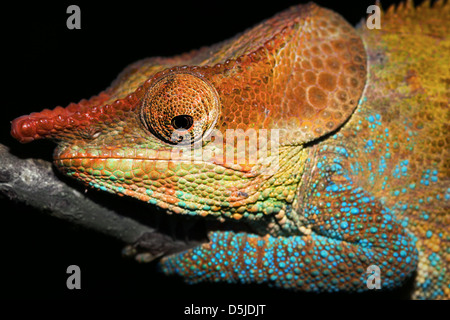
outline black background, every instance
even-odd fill
[[[54,144],[46,141],[37,141],[23,146],[9,136],[10,121],[21,115],[59,105],[63,106],[92,96],[105,89],[122,69],[136,60],[152,56],[170,56],[226,39],[299,2],[278,0],[269,2],[219,1],[186,1],[179,3],[170,1],[116,2],[95,3],[89,2],[28,3],[2,4],[2,78],[0,139],[16,155],[50,160]],[[68,224],[2,197],[0,201],[2,254],[0,272],[1,282],[0,293],[3,298],[123,298],[182,299],[188,302],[198,299],[262,299],[381,298],[406,298],[405,289],[384,293],[372,293],[361,295],[320,295],[295,293],[258,286],[244,286],[220,284],[188,286],[176,278],[168,278],[156,271],[155,264],[143,265],[122,258],[120,254],[123,244],[113,239]],[[365,16],[366,9],[374,1],[316,1],[320,4],[341,13],[353,26]],[[80,265],[82,273],[81,290],[67,290],[66,285],[66,267],[72,264]],[[66,25],[66,7],[76,3],[81,9],[81,30],[67,30]],[[384,9],[393,1],[382,1]]]

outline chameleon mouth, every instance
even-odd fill
[[[189,202],[180,191],[176,192],[174,188],[150,190],[148,186],[137,184],[134,175],[132,179],[121,181],[119,175],[113,175],[113,170],[109,170],[107,160],[111,161],[117,169],[123,169],[126,163],[134,159],[122,158],[107,159],[99,157],[55,157],[54,163],[58,169],[67,175],[82,181],[86,185],[106,192],[94,192],[95,196],[108,197],[105,203],[115,203],[114,208],[120,215],[135,219],[149,227],[153,231],[142,235],[136,242],[126,247],[123,252],[124,256],[133,257],[140,262],[149,262],[161,257],[185,251],[209,242],[208,234],[212,232],[229,231],[255,233],[249,225],[243,221],[225,220],[219,203],[210,199],[210,203],[202,196],[193,202]],[[150,159],[138,159],[146,164],[167,162],[167,160],[158,161]],[[127,200],[125,208],[123,204],[123,198],[118,202],[116,197],[107,194],[125,195]],[[232,207],[233,203],[228,202]],[[249,195],[239,195],[243,197]],[[123,177],[127,177],[126,173]]]
[[[169,255],[180,253],[210,242],[209,236],[210,232],[221,232],[230,231],[257,234],[247,222],[240,220],[224,220],[219,216],[211,214],[203,216],[197,212],[196,214],[177,214],[177,207],[167,202],[153,203],[152,198],[138,189],[131,189],[119,187],[108,180],[101,182],[92,176],[85,174],[81,177],[79,172],[68,172],[57,162],[68,159],[55,159],[55,165],[69,176],[74,174],[87,185],[95,189],[99,189],[107,192],[94,192],[89,194],[94,197],[99,197],[100,202],[112,207],[121,216],[132,218],[147,226],[152,232],[145,233],[133,243],[125,247],[122,253],[125,257],[134,258],[139,262],[147,263]],[[126,195],[126,197],[117,197],[112,194]]]

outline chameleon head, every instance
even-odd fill
[[[172,58],[154,58],[141,61],[127,68],[110,88],[89,100],[16,118],[12,124],[12,135],[23,143],[42,138],[50,138],[58,142],[53,161],[61,171],[95,188],[126,195],[157,205],[173,213],[216,217],[222,220],[231,219],[259,220],[273,216],[282,224],[286,209],[294,206],[307,154],[303,145],[337,129],[349,118],[357,105],[365,84],[366,74],[366,56],[362,42],[352,27],[338,14],[311,4],[291,8],[243,34],[215,46]],[[245,143],[239,146],[239,137]]]

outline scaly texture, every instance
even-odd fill
[[[427,2],[415,9],[410,1],[382,14],[382,30],[354,29],[337,14],[312,4],[294,7],[225,42],[172,58],[153,58],[140,61],[127,68],[108,90],[89,100],[17,118],[12,124],[12,135],[22,142],[48,137],[58,142],[54,163],[61,171],[95,188],[134,197],[165,209],[169,213],[198,216],[223,222],[236,221],[246,226],[245,230],[210,230],[208,243],[161,259],[162,272],[181,275],[190,283],[202,281],[253,282],[298,290],[323,292],[368,290],[366,270],[373,265],[380,267],[380,287],[387,289],[401,285],[409,276],[416,275],[414,298],[449,298],[449,202],[450,198],[449,121],[450,42],[449,37],[450,5],[439,1],[431,8]]]

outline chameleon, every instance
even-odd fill
[[[446,299],[450,297],[449,266],[450,156],[450,106],[450,4],[439,0],[432,5],[427,1],[417,6],[408,1],[380,12],[381,28],[369,29],[363,22],[354,28],[337,13],[312,3],[294,6],[226,41],[176,56],[147,58],[128,66],[108,88],[90,99],[20,117],[12,121],[11,134],[23,144],[40,138],[55,140],[54,164],[61,172],[93,188],[146,202],[170,215],[209,221],[206,241],[191,248],[162,256],[158,261],[161,271],[168,275],[179,275],[189,284],[202,282],[255,283],[291,290],[310,292],[364,292],[376,287],[387,290],[395,288],[414,277],[413,299]]]

